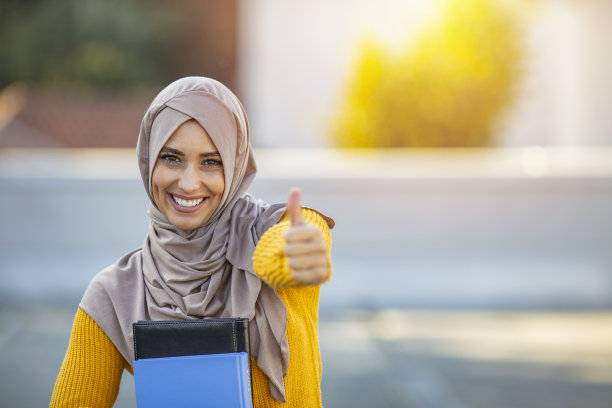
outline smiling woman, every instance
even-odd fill
[[[180,125],[162,149],[155,165],[152,176],[152,190],[154,199],[160,210],[172,224],[183,230],[192,230],[206,223],[219,205],[225,186],[223,168],[221,157],[207,132],[194,120],[190,120]]]
[[[270,205],[246,193],[256,173],[246,115],[240,102],[225,86],[209,78],[187,77],[170,84],[154,100],[143,118],[137,148],[140,173],[150,201],[150,227],[142,248],[128,253],[98,274],[89,285],[76,315],[69,347],[52,396],[51,407],[109,407],[114,404],[123,370],[131,372],[134,358],[132,324],[139,320],[177,320],[239,317],[248,318],[252,360],[252,398],[255,407],[317,407],[321,406],[321,365],[317,330],[319,288],[331,275],[330,253],[332,220],[312,210],[301,208],[299,190],[289,192],[288,203]]]

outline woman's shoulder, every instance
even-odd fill
[[[114,263],[106,267],[100,271],[93,277],[88,286],[81,302],[81,306],[88,303],[91,298],[97,299],[113,297],[118,288],[125,288],[134,286],[138,286],[138,278],[134,271],[138,271],[142,263],[141,249],[136,249],[126,254]]]
[[[127,253],[120,258],[114,263],[106,267],[97,273],[92,280],[92,282],[116,281],[125,278],[125,274],[132,273],[142,263],[141,256],[142,249],[138,248]]]
[[[254,231],[258,237],[270,227],[278,222],[283,215],[285,206],[284,204],[270,204],[250,194],[245,194],[236,201],[231,211],[230,222],[234,231],[244,233],[249,230]]]
[[[237,214],[244,215],[251,214],[251,216],[259,220],[265,220],[268,227],[279,222],[286,214],[286,203],[280,203],[270,204],[250,194],[245,194],[236,204],[232,211]],[[318,210],[310,207],[302,207],[302,211],[308,214],[310,218],[323,220],[329,229],[333,229],[335,225],[335,221],[330,217]]]
[[[317,224],[321,223],[325,223],[329,229],[333,229],[335,225],[335,220],[332,218],[322,213],[317,210],[307,207],[302,207],[302,213],[306,220],[311,220]]]

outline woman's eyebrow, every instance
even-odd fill
[[[212,152],[209,152],[200,154],[200,157],[210,157],[219,156],[220,158],[220,154],[216,151]]]
[[[177,150],[173,148],[165,146],[161,149],[160,153],[164,152],[169,153],[171,153],[180,156],[184,156],[185,154],[179,150]],[[212,157],[219,156],[220,158],[220,154],[216,151],[211,151],[213,152],[209,152],[201,153],[199,156],[203,158],[208,157]]]
[[[184,152],[183,154],[181,151],[168,147],[163,147],[160,152],[166,152],[171,153],[177,155],[184,156]]]

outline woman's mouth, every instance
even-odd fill
[[[204,199],[205,198],[200,198],[196,199],[186,200],[173,195],[172,196],[173,200],[178,204],[184,207],[193,207],[201,203]]]
[[[182,212],[193,212],[199,209],[202,205],[206,199],[205,197],[189,198],[185,198],[174,195],[169,193],[171,203],[176,210]]]

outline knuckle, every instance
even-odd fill
[[[295,251],[294,245],[288,244],[283,248],[283,252],[285,256],[290,257],[294,255]]]
[[[293,229],[289,229],[284,233],[284,237],[286,241],[292,240],[295,234],[295,231]]]
[[[302,263],[300,259],[298,258],[291,258],[288,263],[289,267],[293,270],[297,270],[301,269]]]

